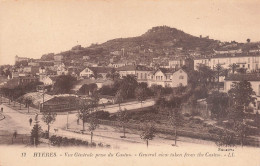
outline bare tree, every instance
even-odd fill
[[[124,135],[120,137],[122,138],[126,138],[125,133],[126,124],[129,120],[129,116],[126,109],[124,111],[120,109],[119,110],[117,116],[118,114],[118,121],[119,121],[121,126],[123,127],[123,131]]]
[[[149,141],[150,140],[152,140],[155,136],[155,129],[153,125],[147,125],[144,127],[144,131],[140,134],[141,139],[145,140],[146,142],[147,147],[148,149]]]
[[[43,122],[45,122],[48,126],[48,136],[49,138],[50,124],[52,124],[54,122],[55,122],[57,114],[58,113],[52,112],[44,112],[42,118]]]

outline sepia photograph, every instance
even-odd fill
[[[81,165],[104,166],[147,166],[173,166],[205,165],[216,166],[260,166],[260,11],[260,1],[254,0],[93,0],[0,0],[0,166],[76,166]]]

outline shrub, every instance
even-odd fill
[[[76,140],[74,139],[76,138],[73,138],[69,139],[70,146],[71,145],[75,145]]]
[[[188,113],[184,113],[185,118],[186,117],[190,117],[191,115]]]
[[[69,139],[67,137],[63,137],[62,140],[62,145],[66,146],[69,145]]]
[[[87,141],[83,141],[82,143],[83,145],[88,146],[88,142]]]
[[[102,111],[104,110],[100,111],[97,111],[92,113],[91,116],[95,116],[96,118],[101,119],[108,120],[110,117],[110,113],[106,111]]]
[[[76,139],[75,142],[76,145],[82,145],[83,143],[83,141],[78,139]]]
[[[103,144],[102,143],[98,143],[98,144],[99,147],[103,147]]]
[[[89,145],[92,147],[96,147],[96,143],[94,142],[93,142]]]

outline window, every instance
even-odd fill
[[[250,64],[248,64],[248,69],[250,69]]]
[[[184,76],[179,76],[179,79],[184,79]]]
[[[147,78],[147,74],[145,72],[145,80]]]
[[[143,73],[141,73],[141,80],[143,76]]]
[[[250,58],[248,58],[248,63],[250,63]]]

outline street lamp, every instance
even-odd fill
[[[42,104],[42,111],[44,111],[44,101],[45,89],[45,85],[38,85],[38,91],[41,91],[42,90],[43,101]]]

